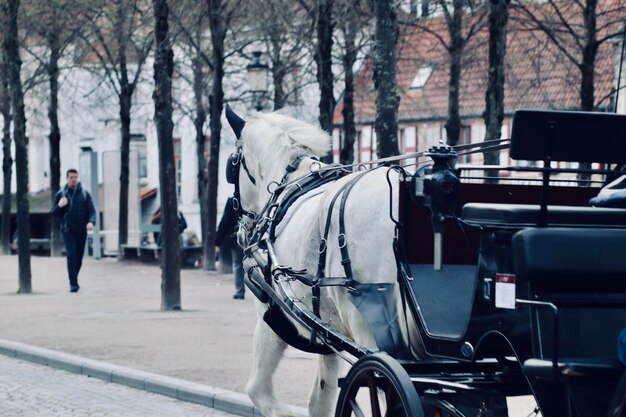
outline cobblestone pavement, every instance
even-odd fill
[[[167,376],[242,393],[252,366],[251,341],[256,318],[252,296],[248,291],[245,300],[232,300],[234,287],[231,276],[195,269],[181,270],[182,311],[160,311],[161,295],[161,272],[158,265],[133,262],[118,262],[113,258],[94,259],[86,257],[79,277],[80,289],[79,293],[69,293],[65,258],[31,257],[33,294],[16,294],[18,281],[17,256],[0,256],[0,338],[67,353],[116,365]],[[305,407],[314,375],[316,360],[313,355],[289,349],[276,377],[278,393],[286,403]]]
[[[90,378],[0,355],[0,415],[4,417],[92,417],[171,417],[175,416],[196,417],[230,417],[230,414],[203,406],[183,402],[167,397],[138,390],[117,384],[105,382],[98,379]]]

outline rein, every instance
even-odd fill
[[[510,138],[486,141],[478,143],[466,144],[451,146],[452,150],[456,151],[458,156],[470,155],[476,153],[481,153],[505,149],[508,149],[510,144]],[[397,162],[409,159],[415,158],[417,159],[430,156],[429,151],[421,151],[416,152],[362,162],[339,166],[343,168],[354,168],[370,166],[380,164],[387,165],[393,162]],[[327,167],[321,167],[320,170],[321,171],[333,168],[329,166]]]
[[[297,170],[301,162],[306,156],[299,156],[285,168],[285,173],[280,182],[274,181],[268,184],[267,189],[271,196],[259,214],[244,210],[241,205],[239,187],[239,175],[240,167],[243,166],[250,181],[256,186],[256,180],[251,174],[246,166],[242,148],[238,147],[236,152],[229,157],[231,172],[227,172],[227,181],[235,185],[234,203],[240,222],[245,228],[249,247],[261,242],[265,234],[268,230],[271,243],[275,240],[275,227],[283,218],[288,207],[298,198],[310,190],[327,182],[334,181],[351,172],[350,168],[379,164],[385,165],[390,163],[413,158],[419,158],[431,156],[427,150],[419,152],[348,165],[339,165],[335,164],[323,166],[318,163],[311,165],[309,173],[303,176],[289,181],[289,175]],[[500,139],[471,144],[458,145],[451,148],[460,156],[470,154],[508,148],[510,139]],[[347,192],[342,199],[342,209],[345,204]],[[319,245],[326,245],[325,236]],[[332,206],[337,198],[336,195],[330,208],[332,214]],[[342,222],[343,210],[341,210],[340,222]],[[280,198],[286,190],[291,190],[286,192],[283,198]],[[344,193],[342,188],[337,194]],[[312,166],[320,167],[314,170]],[[330,214],[327,221],[330,222]],[[314,161],[318,159],[313,157]]]

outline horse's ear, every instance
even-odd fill
[[[245,121],[232,110],[227,103],[225,110],[226,117],[229,123],[238,140],[245,125]]]

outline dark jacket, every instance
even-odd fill
[[[178,215],[178,219],[179,233],[182,233],[187,227],[188,226],[185,218],[183,214],[179,210]],[[161,207],[159,206],[155,211],[152,216],[151,219],[151,224],[160,224],[161,214]]]
[[[626,208],[626,188],[615,192],[609,195],[603,196],[597,196],[592,198],[588,203],[592,205],[598,207],[621,208]]]
[[[236,245],[236,241],[237,223],[238,225],[237,216],[233,204],[233,198],[231,197],[227,200],[216,234],[215,245],[220,247],[225,243],[232,246]]]
[[[66,185],[55,194],[54,203],[51,209],[51,213],[62,218],[60,226],[62,231],[69,231],[75,233],[86,233],[86,225],[90,222],[95,225],[96,221],[96,215],[91,196],[88,192],[83,190],[82,186],[79,182],[73,191]],[[68,204],[62,208],[58,206],[59,200],[65,196],[68,200]]]
[[[179,210],[178,216],[178,220],[179,234],[186,230],[188,226],[185,218],[183,214]],[[161,214],[161,207],[159,206],[152,215],[151,220],[151,224],[160,224]],[[160,236],[160,232],[153,232],[153,235],[155,243],[160,246],[161,245]]]

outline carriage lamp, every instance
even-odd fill
[[[268,81],[269,65],[261,59],[262,51],[254,51],[250,64],[246,66],[248,76],[248,80],[256,112],[263,110],[264,102],[268,89]]]
[[[439,271],[442,269],[444,222],[446,216],[454,212],[459,192],[459,179],[455,171],[452,166],[458,155],[450,146],[436,146],[430,148],[426,154],[431,157],[434,163],[432,167],[432,172],[424,186],[424,192],[428,199],[429,205],[432,215],[432,222],[434,234],[434,270]]]

